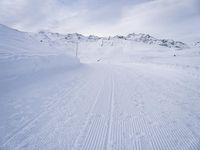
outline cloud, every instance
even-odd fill
[[[42,29],[47,29],[54,30],[62,32],[76,32],[87,31],[89,28],[100,27],[99,25],[105,26],[106,25],[111,25],[115,22],[120,19],[120,15],[122,12],[123,7],[132,4],[141,3],[147,0],[118,0],[114,1],[110,0],[103,0],[99,1],[95,0],[72,0],[74,1],[68,0],[42,0],[44,1],[38,0],[0,0],[0,22],[4,24],[24,30],[29,30],[34,31]]]
[[[153,34],[164,37],[186,38],[189,34],[193,34],[198,37],[200,36],[200,31],[199,33],[198,29],[200,25],[200,15],[199,11],[200,7],[199,2],[198,0],[166,0],[168,1],[160,0],[156,0],[158,1],[153,1],[148,3],[142,4],[126,11],[125,11],[123,16],[121,20],[120,28],[125,28],[129,33],[132,29],[132,27],[138,32],[145,32]]]
[[[33,31],[35,32],[44,29],[56,32],[68,33],[69,32],[77,32],[85,34],[94,34],[104,36],[119,34],[127,34],[131,32],[139,32],[152,34],[157,36],[181,39],[200,38],[200,32],[198,29],[200,25],[200,0],[114,0],[72,0],[20,0],[0,0],[0,23],[26,31]]]
[[[78,12],[74,11],[71,10],[70,7],[66,7],[61,5],[58,1],[54,0],[42,0],[44,1],[38,0],[16,0],[12,1],[2,0],[0,2],[0,22],[9,25],[19,28],[23,30],[29,30],[33,31],[38,30],[43,28],[48,29],[53,29],[56,25],[57,24],[58,26],[62,26],[62,24],[58,24],[56,23],[61,23],[63,21],[70,21],[71,18],[76,16]]]

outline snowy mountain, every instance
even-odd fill
[[[182,42],[172,40],[158,39],[151,36],[147,34],[137,34],[133,33],[126,36],[99,37],[94,35],[86,36],[77,33],[67,34],[54,33],[45,31],[42,31],[38,33],[27,33],[8,28],[8,27],[1,25],[0,32],[1,30],[1,44],[4,48],[1,53],[1,57],[12,56],[13,47],[15,47],[15,55],[47,55],[58,55],[63,54],[74,57],[78,54],[79,59],[84,60],[90,60],[94,61],[101,60],[107,60],[114,59],[118,60],[147,59],[159,56],[162,54],[164,58],[169,55],[173,56],[176,50],[185,49],[189,48],[189,46]],[[157,53],[162,52],[163,53]]]
[[[109,60],[114,59],[118,61],[120,60],[137,59],[139,58],[150,57],[146,55],[155,55],[154,58],[158,53],[156,52],[160,51],[173,53],[169,55],[174,55],[175,50],[181,50],[190,48],[186,43],[181,42],[172,40],[161,39],[157,39],[149,35],[143,34],[137,34],[133,33],[126,36],[122,36],[116,35],[118,36],[103,37],[93,36],[95,35],[86,36],[76,33],[69,34],[63,35],[65,34],[54,33],[43,31],[37,33],[31,34],[31,36],[45,45],[48,45],[62,51],[62,50],[66,50],[67,53],[74,56],[78,55],[79,59],[82,61],[86,61]],[[137,52],[139,57],[135,57]],[[161,53],[164,55],[166,53]]]
[[[192,47],[190,49],[176,50],[186,46],[184,43],[171,40],[160,40],[144,34],[131,34],[127,36],[102,37],[92,36],[85,36],[76,33],[64,35],[49,32],[31,33],[22,32],[0,25],[0,150],[33,150],[37,149],[80,150],[80,149],[91,150],[97,149],[102,150],[108,150],[121,149],[130,150],[134,149],[153,150],[160,150],[164,149],[175,150],[199,150],[200,124],[200,103],[199,99],[200,95],[200,49]]]
[[[112,45],[113,47],[113,42],[117,40],[117,41],[121,41],[123,42],[127,41],[130,42],[130,41],[142,43],[152,45],[150,44],[155,45],[162,46],[170,48],[181,49],[189,48],[189,46],[185,43],[168,39],[158,39],[151,36],[147,34],[134,34],[136,33],[129,34],[126,36],[119,36],[119,35],[111,37],[100,37],[92,35],[88,36],[86,36],[76,33],[63,35],[63,34],[47,32],[42,31],[35,35],[38,36],[42,39],[40,40],[55,42],[59,42],[60,44],[61,40],[63,43],[70,42],[97,42],[102,41],[108,45],[109,42],[111,47]],[[102,43],[101,46],[103,46]]]
[[[59,68],[64,68],[62,67],[68,68],[77,64],[79,64],[79,60],[73,56],[69,54],[70,48],[67,52],[65,49],[57,49],[51,42],[51,45],[47,44],[43,44],[33,37],[30,33],[22,32],[12,29],[3,25],[0,25],[0,69],[1,67],[0,76],[0,80],[12,78],[14,77],[16,79],[20,76],[25,76],[36,73],[37,72],[47,72],[55,70],[53,69],[59,70]],[[0,89],[5,85],[1,82]]]
[[[168,39],[157,39],[147,34],[136,34],[132,33],[134,34],[130,34],[125,37],[125,39],[130,40],[131,40],[144,43],[150,44],[154,44],[167,47],[172,48],[183,49],[188,48],[187,44],[184,43],[179,41],[176,41]]]

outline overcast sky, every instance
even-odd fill
[[[200,0],[0,0],[0,23],[24,31],[36,32],[40,30],[49,30],[53,32],[67,33],[78,32],[87,35],[92,34],[102,36],[116,35],[117,34],[125,35],[132,32],[139,33],[148,33],[156,37],[182,39],[200,39]]]

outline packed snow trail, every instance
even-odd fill
[[[0,149],[5,150],[41,149],[86,150],[181,150],[200,150],[200,76],[189,74],[186,70],[178,68],[173,68],[150,64],[133,64],[93,64],[83,65],[78,68],[48,77],[39,81],[30,83],[12,91],[9,87],[2,95],[1,93],[0,108]]]

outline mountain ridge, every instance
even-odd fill
[[[21,32],[30,34],[31,36],[38,37],[41,43],[42,42],[44,41],[54,43],[59,41],[60,43],[64,42],[70,42],[74,43],[81,42],[95,42],[100,41],[110,43],[111,47],[113,45],[113,41],[116,40],[127,41],[141,43],[152,45],[156,45],[169,48],[176,49],[184,49],[189,48],[191,47],[187,44],[183,42],[174,40],[172,39],[162,39],[156,38],[148,34],[138,33],[139,34],[133,33],[131,33],[125,36],[120,35],[104,37],[97,36],[93,35],[85,36],[81,34],[77,33],[72,33],[64,34],[47,31],[45,31],[43,30],[37,33],[33,33],[20,31],[16,29],[11,28],[4,25],[0,24],[0,27],[8,28],[13,30],[16,32]],[[196,41],[195,46],[199,47],[200,43]]]
[[[52,41],[65,40],[65,42],[95,42],[100,40],[105,41],[121,40],[126,41],[130,41],[142,43],[152,45],[150,44],[158,45],[164,47],[172,48],[177,49],[184,49],[189,48],[188,44],[185,43],[180,41],[176,41],[171,39],[159,39],[149,35],[150,34],[146,34],[138,33],[140,34],[132,33],[125,36],[118,35],[114,36],[105,37],[101,37],[93,35],[85,36],[81,34],[77,33],[74,33],[64,34],[49,32],[41,31],[38,33],[36,33],[37,37],[39,33],[39,36],[44,39],[40,39],[43,40],[51,39]]]

